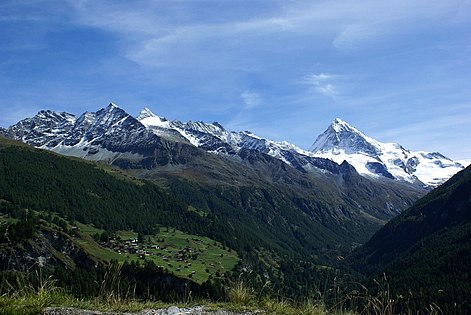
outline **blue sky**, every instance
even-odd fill
[[[79,114],[100,109],[112,101],[135,116],[145,106],[168,119],[217,121],[230,130],[250,130],[260,136],[279,141],[286,140],[307,149],[336,116],[383,142],[397,142],[412,150],[438,151],[454,159],[471,158],[471,1],[402,0],[394,1],[361,0],[353,1],[242,0],[108,1],[95,0],[47,1],[36,0],[16,1],[2,0],[0,4],[0,126],[6,127],[45,108]]]

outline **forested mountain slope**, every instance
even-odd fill
[[[407,296],[410,292],[415,295],[414,299],[415,303],[437,303],[450,312],[456,307],[462,311],[471,309],[471,304],[469,298],[471,294],[471,166],[454,176],[444,184],[437,188],[421,199],[413,206],[388,223],[380,230],[363,246],[352,257],[353,265],[359,270],[372,277],[379,276],[382,272],[388,277],[392,288],[399,294]]]
[[[33,271],[40,260],[49,270],[65,268],[70,271],[60,274],[60,278],[75,279],[69,273],[73,274],[76,267],[91,271],[97,256],[96,252],[88,252],[92,241],[93,250],[106,251],[111,258],[116,256],[95,243],[81,232],[72,229],[79,224],[87,224],[88,228],[112,235],[119,230],[130,230],[143,233],[148,238],[153,238],[156,228],[170,227],[194,235],[205,235],[237,252],[242,259],[242,266],[255,281],[266,281],[259,277],[264,273],[272,279],[274,288],[285,288],[286,293],[298,294],[309,290],[293,276],[301,265],[306,279],[320,277],[317,266],[327,263],[349,246],[348,233],[335,233],[323,223],[313,219],[298,209],[283,196],[277,196],[276,188],[264,187],[208,187],[204,189],[196,184],[182,179],[169,180],[166,191],[154,184],[136,179],[108,166],[65,157],[2,138],[0,142],[0,197],[1,227],[8,237],[2,238],[1,266],[3,270]],[[316,284],[309,281],[312,290]]]
[[[9,203],[28,209],[50,211],[70,220],[77,220],[83,223],[92,223],[96,226],[107,230],[130,229],[141,230],[156,224],[175,226],[185,230],[200,231],[207,229],[208,219],[187,210],[188,204],[176,198],[154,185],[145,183],[124,175],[115,170],[103,168],[88,162],[63,157],[56,154],[0,139],[0,198]]]

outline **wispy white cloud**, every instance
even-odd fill
[[[326,73],[321,73],[319,74],[311,74],[304,77],[300,82],[309,86],[313,90],[317,93],[330,97],[334,97],[338,95],[338,88],[334,85],[334,81],[340,77],[339,75],[335,75]]]
[[[357,49],[360,44],[365,40],[370,39],[377,34],[376,28],[372,27],[369,25],[354,24],[356,25],[347,25],[334,39],[332,43],[335,48],[340,49],[344,49],[348,50]]]
[[[246,17],[238,16],[227,21],[184,18],[172,20],[165,16],[170,11],[175,13],[176,9],[171,4],[163,2],[138,2],[78,1],[69,1],[77,13],[77,23],[118,33],[124,38],[124,50],[128,58],[140,64],[155,66],[175,65],[182,55],[193,55],[195,62],[210,61],[214,59],[210,46],[225,50],[225,54],[235,54],[231,50],[241,51],[263,46],[264,41],[254,42],[254,38],[263,38],[271,43],[274,34],[278,39],[282,33],[286,33],[312,40],[330,38],[330,45],[338,49],[355,49],[371,39],[398,31],[404,32],[415,24],[434,19],[438,17],[452,19],[448,15],[459,15],[463,21],[464,6],[471,7],[458,0],[432,2],[424,0],[410,1],[403,0],[388,2],[372,0],[353,1],[317,1],[312,3],[305,1],[294,1],[281,5],[275,2],[264,5],[269,13]],[[193,3],[184,1],[174,4],[181,12],[202,10]],[[203,58],[195,58],[202,50],[207,57]],[[184,58],[186,63],[193,62],[191,58]],[[209,4],[202,2],[201,6]]]
[[[259,93],[254,92],[246,90],[247,91],[242,92],[240,96],[246,108],[250,109],[258,106],[261,105],[262,101],[262,99]]]
[[[333,97],[334,96],[338,93],[337,92],[333,85],[330,83],[328,83],[324,85],[320,85],[315,88],[321,93],[325,95]]]

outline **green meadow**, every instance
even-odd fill
[[[121,262],[128,261],[137,261],[152,260],[157,266],[161,266],[179,277],[191,279],[200,285],[211,276],[218,277],[233,269],[239,260],[236,252],[207,237],[191,235],[172,228],[160,228],[159,232],[154,235],[143,235],[143,241],[138,242],[138,233],[133,231],[116,231],[116,238],[112,237],[107,243],[94,240],[94,235],[101,235],[104,231],[88,225],[76,222],[78,236],[73,241],[98,261],[107,262],[114,260]]]

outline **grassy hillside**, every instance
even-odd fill
[[[201,285],[211,277],[221,276],[227,272],[232,270],[239,260],[236,252],[215,241],[205,237],[188,234],[173,228],[161,228],[158,232],[151,235],[142,234],[143,241],[139,242],[139,233],[132,231],[118,231],[106,240],[94,239],[97,234],[100,235],[106,231],[82,224],[77,222],[76,226],[80,238],[76,242],[97,260],[108,263],[115,259],[119,262],[130,261],[152,261],[157,265],[182,278],[188,278]]]

